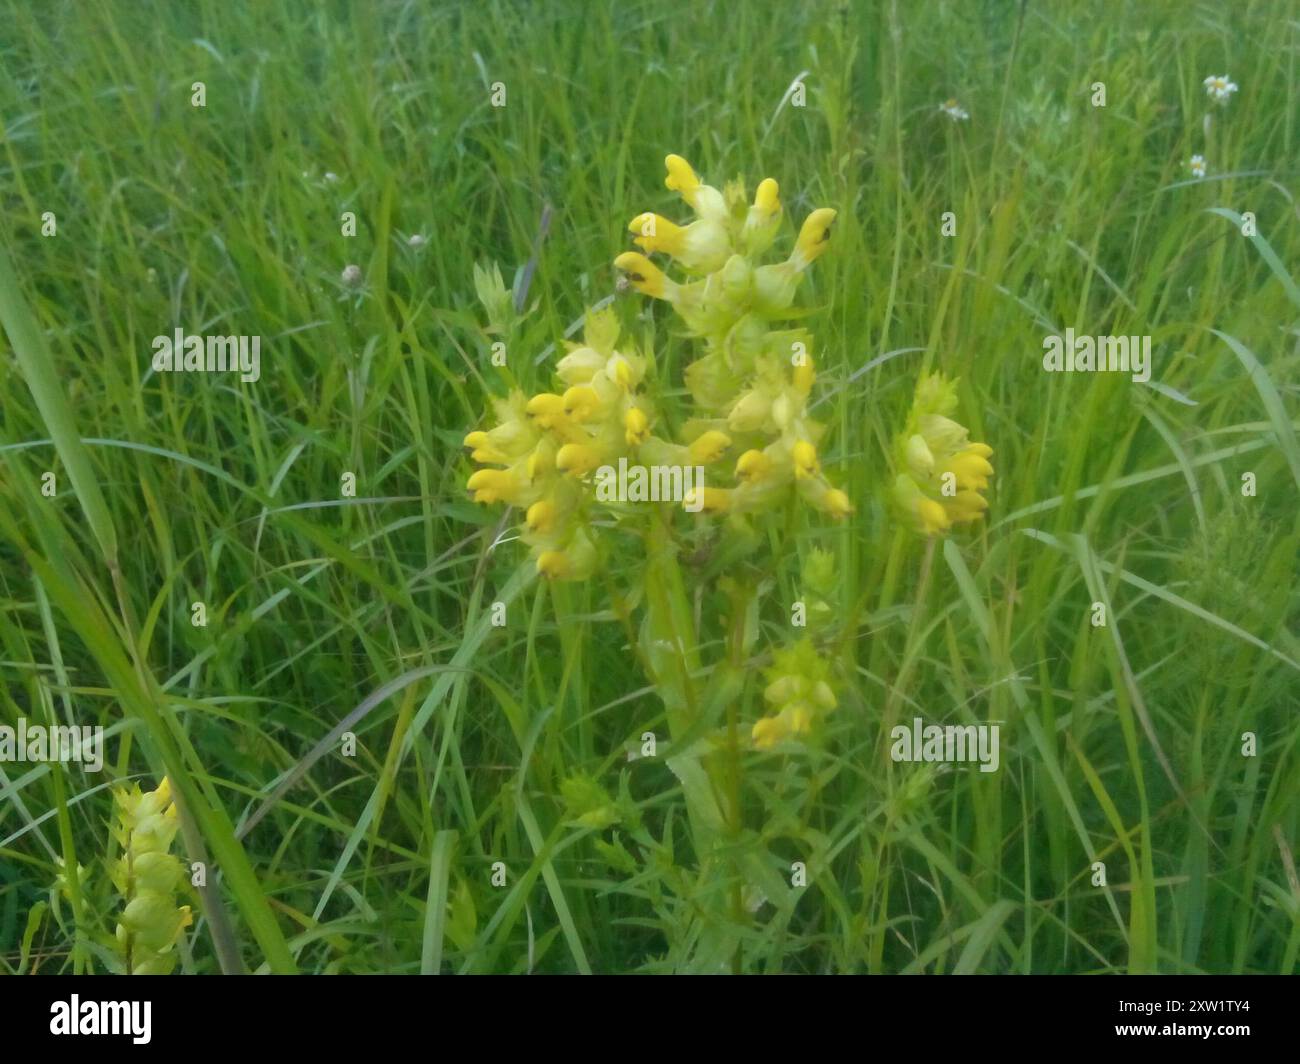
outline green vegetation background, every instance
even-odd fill
[[[224,900],[183,945],[182,967],[319,971],[1294,972],[1300,947],[1297,566],[1300,527],[1297,126],[1300,15],[1287,0],[1028,3],[549,3],[0,2],[0,237],[16,276],[0,280],[0,723],[55,718],[109,728],[109,767],[96,778],[71,765],[0,764],[0,969],[105,971],[116,902],[105,879],[112,780],[173,773]],[[487,556],[502,514],[467,502],[461,438],[508,382],[491,364],[471,267],[496,260],[509,283],[535,250],[544,204],[555,210],[526,298],[536,309],[509,336],[509,377],[534,391],[550,384],[542,351],[611,286],[628,219],[643,209],[677,215],[661,165],[679,151],[713,181],[774,175],[794,218],[823,203],[840,211],[831,247],[803,294],[818,345],[820,413],[833,429],[826,461],[859,509],[844,528],[796,518],[761,618],[779,637],[811,547],[835,552],[841,703],[819,743],[788,753],[746,756],[746,824],[732,860],[698,866],[682,811],[681,784],[659,758],[626,762],[624,748],[664,723],[601,584],[520,590],[499,630],[486,619],[523,553],[509,541]],[[904,415],[923,355],[962,381],[962,419],[997,451],[990,520],[933,551],[902,533],[881,504],[888,439]],[[889,761],[885,714],[943,722],[1002,721],[1001,771],[937,773]],[[175,329],[263,336],[261,381],[149,374],[150,341]],[[1042,337],[1068,326],[1083,334],[1150,334],[1159,392],[1119,376],[1043,373]],[[629,296],[619,312],[673,381],[691,352],[663,312]],[[238,828],[282,776],[362,703],[355,758],[334,743],[250,832]],[[753,915],[719,927],[713,902],[741,874],[769,897]],[[573,778],[598,781],[621,822],[599,829],[572,823],[589,794]],[[1225,108],[1210,105],[1200,82],[1223,72],[1242,86]],[[937,113],[950,96],[971,112],[959,125]],[[365,271],[359,295],[339,282],[348,262]],[[62,894],[57,859],[84,871]],[[1190,182],[1191,154],[1207,157],[1209,178]],[[358,500],[340,499],[343,472],[356,473]],[[793,861],[807,863],[809,885],[789,887]],[[359,218],[354,239],[339,235],[344,210]],[[802,74],[806,107],[785,97]]]

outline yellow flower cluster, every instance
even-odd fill
[[[571,344],[555,370],[565,388],[562,393],[543,392],[528,398],[518,392],[496,402],[497,425],[489,431],[472,431],[464,439],[474,461],[489,467],[475,471],[466,484],[476,503],[504,503],[526,509],[523,540],[530,545],[538,571],[553,579],[584,579],[594,571],[598,557],[591,527],[591,508],[600,493],[593,491],[593,474],[603,467],[613,468],[621,461],[679,468],[704,466],[721,458],[731,440],[722,432],[701,432],[685,447],[654,436],[655,408],[641,389],[648,363],[644,355],[616,351],[620,328],[614,311],[606,310],[588,313],[582,344]]]
[[[116,939],[129,974],[144,975],[169,974],[176,961],[171,951],[184,928],[192,923],[190,906],[176,906],[176,895],[185,875],[180,860],[169,851],[179,825],[169,780],[165,778],[155,791],[143,793],[137,783],[130,792],[119,789],[114,793],[119,819],[112,832],[122,848],[122,854],[111,870],[112,881],[126,903],[116,928]]]
[[[764,698],[773,712],[756,722],[751,732],[755,748],[768,750],[787,737],[803,735],[811,731],[814,722],[836,707],[838,701],[826,680],[828,665],[818,655],[810,640],[806,638],[791,647],[777,650],[772,668],[767,673],[768,683],[764,691]]]
[[[969,441],[968,430],[948,417],[957,407],[955,385],[936,373],[920,377],[906,427],[895,439],[893,453],[896,476],[892,491],[892,499],[913,529],[926,535],[944,534],[955,524],[973,522],[981,518],[989,505],[981,493],[986,490],[994,471],[988,460],[994,452],[984,443]]]
[[[798,329],[772,331],[770,323],[798,316],[793,299],[806,270],[824,252],[836,211],[828,208],[815,209],[804,222],[789,258],[776,264],[755,264],[776,238],[782,211],[776,180],[761,181],[751,204],[739,182],[722,191],[703,183],[690,164],[677,155],[668,155],[666,187],[678,193],[697,218],[683,227],[651,212],[638,215],[628,224],[643,252],[668,254],[687,274],[704,275],[685,284],[671,279],[642,252],[625,252],[614,261],[627,283],[641,293],[669,302],[690,333],[705,340],[706,353],[687,368],[685,377],[700,416],[683,427],[687,439],[706,434],[736,456],[733,488],[703,487],[701,496],[687,500],[688,508],[741,513],[770,509],[784,501],[792,485],[809,504],[837,519],[853,511],[846,493],[831,486],[821,471],[817,447],[825,429],[807,415],[807,402],[815,378],[808,332]]]

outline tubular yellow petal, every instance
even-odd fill
[[[827,246],[832,224],[837,212],[830,208],[819,208],[811,213],[803,224],[796,242],[795,251],[791,258],[800,270],[818,259]]]
[[[465,436],[463,442],[464,446],[477,450],[488,446],[490,441],[487,431],[473,431]]]
[[[583,384],[569,388],[562,397],[565,413],[576,421],[583,422],[591,419],[598,412],[601,405],[600,396],[592,386]]]
[[[834,519],[838,520],[847,517],[854,511],[850,500],[846,493],[839,489],[831,488],[825,494],[822,501],[824,510]]]
[[[547,533],[554,527],[557,512],[553,503],[548,500],[542,499],[530,506],[526,514],[526,523],[530,532],[537,533]]]
[[[637,216],[629,225],[629,229],[639,234],[633,242],[649,253],[662,252],[675,256],[680,254],[684,245],[686,230],[665,218],[655,214],[648,213]]]
[[[500,501],[510,501],[517,488],[516,480],[508,471],[487,469],[477,471],[468,480],[466,486],[468,490],[474,493],[474,501],[488,504]]]
[[[581,476],[595,469],[601,462],[600,454],[591,446],[584,444],[569,443],[560,448],[556,456],[556,469],[574,476]]]
[[[627,279],[637,291],[655,298],[665,299],[669,298],[669,283],[665,274],[640,252],[625,252],[614,259],[614,266],[624,274]]]
[[[805,440],[798,440],[792,448],[792,456],[796,477],[806,477],[815,476],[818,472],[818,461],[816,449],[813,444]]]
[[[751,734],[752,740],[755,747],[762,750],[771,749],[787,734],[787,726],[780,717],[766,717],[755,722]]]
[[[773,466],[771,458],[763,452],[756,449],[751,449],[740,456],[735,467],[735,474],[737,478],[749,482],[755,482],[763,479],[770,473]]]
[[[726,512],[730,507],[730,494],[727,490],[714,487],[695,487],[686,493],[683,499],[683,508],[689,512],[696,512],[719,513]]]
[[[700,179],[690,164],[683,158],[674,154],[668,154],[665,159],[667,174],[665,181],[665,188],[684,194],[695,191],[701,184]]]
[[[994,454],[993,449],[986,444],[981,442],[973,442],[968,445],[968,450],[983,458],[988,459]]]
[[[632,407],[625,413],[623,421],[625,432],[625,441],[630,446],[636,446],[645,441],[648,434],[648,419],[645,413],[638,408]]]
[[[698,464],[709,464],[719,459],[731,444],[731,439],[723,432],[716,430],[708,430],[700,436],[689,445],[689,451],[692,461]]]
[[[774,213],[780,209],[779,188],[778,184],[773,178],[766,178],[759,184],[755,195],[754,206],[765,213]]]
[[[569,571],[570,567],[569,559],[562,551],[545,551],[540,554],[535,562],[538,572],[547,577],[552,579],[564,577]]]
[[[541,393],[528,400],[525,410],[531,416],[544,428],[549,428],[565,417],[564,401],[561,396],[550,393]]]
[[[932,500],[923,498],[917,504],[917,514],[924,532],[928,534],[945,531],[951,525],[951,521],[942,505]]]

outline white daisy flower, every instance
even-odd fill
[[[1207,170],[1206,162],[1203,156],[1199,154],[1195,154],[1191,158],[1188,165],[1194,178],[1199,179],[1205,177]]]
[[[954,122],[964,121],[969,119],[969,113],[960,106],[955,98],[952,98],[939,105],[939,110],[950,118]]]
[[[341,273],[341,280],[344,285],[351,287],[355,287],[361,284],[363,277],[361,268],[355,264],[348,264]]]
[[[1232,93],[1238,92],[1238,87],[1226,74],[1219,76],[1210,76],[1204,79],[1203,83],[1209,96],[1217,102],[1226,102]]]

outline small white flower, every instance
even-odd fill
[[[1205,160],[1203,156],[1199,154],[1195,154],[1191,158],[1188,165],[1194,178],[1200,179],[1206,175],[1207,169]]]
[[[361,268],[355,264],[348,264],[343,270],[341,274],[341,279],[342,283],[350,287],[356,287],[361,283],[363,276]]]
[[[954,122],[964,121],[969,119],[969,113],[960,106],[955,98],[952,98],[939,105],[939,110],[950,118]]]
[[[409,247],[417,250],[423,247],[427,242],[426,238],[422,235],[417,233],[410,236],[407,242]]]
[[[1238,91],[1238,87],[1226,74],[1219,76],[1210,76],[1204,79],[1203,83],[1209,96],[1217,102],[1226,102],[1232,94]]]
[[[332,184],[338,182],[339,178],[337,174],[333,172],[326,172],[323,176],[325,182]]]

